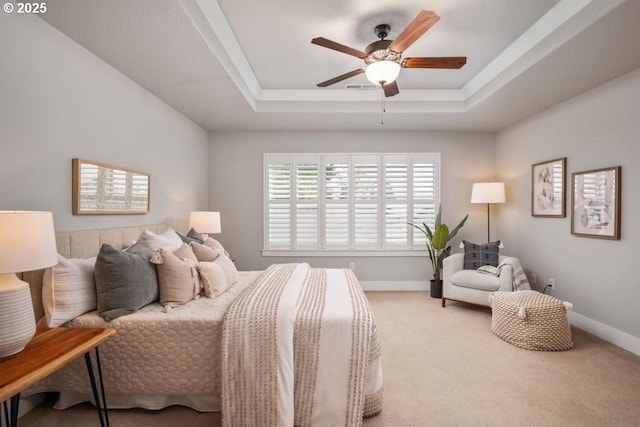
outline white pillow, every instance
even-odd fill
[[[204,289],[205,296],[209,298],[215,298],[225,291],[228,287],[225,273],[221,266],[215,262],[203,262],[199,262],[198,268]]]
[[[149,248],[152,252],[162,248],[171,252],[178,250],[184,242],[172,228],[168,228],[166,231],[160,234],[156,234],[146,229],[141,233],[136,242],[136,243],[129,247],[128,251],[135,253],[136,249],[144,246]]]
[[[58,264],[45,270],[43,281],[42,295],[47,327],[58,327],[80,315],[96,309],[96,288],[94,274],[96,257],[85,259],[66,259],[58,253]]]

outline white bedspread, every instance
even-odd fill
[[[383,384],[380,347],[376,329],[368,303],[355,276],[350,270],[330,269],[311,269],[308,264],[283,264],[270,266],[254,284],[243,292],[229,308],[225,317],[223,341],[223,426],[361,426],[363,417],[375,415],[381,410]]]
[[[95,311],[78,317],[64,326],[73,327],[114,327],[118,332],[99,348],[108,406],[114,408],[142,407],[148,409],[157,409],[176,404],[188,406],[200,411],[220,411],[222,323],[226,309],[237,296],[259,276],[261,272],[239,272],[239,281],[216,299],[202,297],[166,312],[159,303],[151,304],[132,314],[118,318],[108,324]],[[28,390],[24,395],[47,391],[61,391],[60,398],[56,408],[62,409],[83,401],[92,401],[89,382],[83,358],[80,358]]]

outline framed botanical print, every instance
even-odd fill
[[[621,215],[621,166],[612,167],[581,172],[572,173],[572,210],[571,231],[572,235],[616,240],[620,239]]]
[[[566,157],[556,159],[534,164],[532,165],[531,188],[531,215],[535,217],[566,217],[566,204],[565,200],[566,188]]]

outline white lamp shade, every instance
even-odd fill
[[[203,233],[212,234],[221,232],[221,227],[220,212],[206,211],[193,211],[190,215],[189,223],[189,227],[194,229],[197,233]]]
[[[471,203],[506,203],[504,183],[500,182],[490,182],[488,183],[474,183],[472,187]]]
[[[28,211],[0,211],[0,274],[24,272],[52,266],[58,263],[53,219],[51,212]]]
[[[365,72],[367,79],[374,84],[381,84],[382,81],[386,84],[395,81],[399,74],[401,66],[397,62],[385,60],[381,60],[368,65]]]

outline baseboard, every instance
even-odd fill
[[[578,313],[570,311],[569,314],[569,320],[570,324],[586,331],[615,345],[638,355],[640,355],[640,338],[634,336],[594,320]]]
[[[429,291],[429,281],[360,281],[362,289],[366,291]]]

